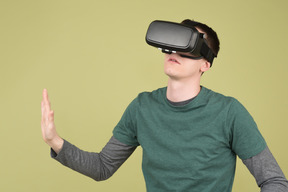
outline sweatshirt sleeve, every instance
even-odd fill
[[[97,181],[105,180],[112,176],[118,169],[128,158],[132,154],[136,148],[135,146],[130,146],[122,143],[116,139],[112,136],[109,141],[100,153],[83,151],[65,140],[63,146],[61,150],[57,155],[53,149],[51,149],[51,157],[59,162],[65,166],[66,166]]]
[[[277,162],[270,151],[268,147],[266,147],[266,149],[257,155],[252,157],[245,160],[242,160],[243,162],[254,177],[259,187],[261,188],[261,192],[288,192],[288,182],[279,166]]]

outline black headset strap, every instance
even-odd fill
[[[210,63],[211,65],[211,67],[215,56],[212,51],[205,42],[204,44],[203,42],[200,52],[201,52],[201,56],[202,54]]]

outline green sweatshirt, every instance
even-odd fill
[[[261,152],[266,148],[266,144],[257,127],[252,117],[242,105],[235,99],[231,97],[227,97],[203,87],[198,95],[191,102],[186,105],[177,107],[170,104],[166,97],[167,87],[153,91],[141,93],[128,107],[113,132],[115,138],[127,145],[141,146],[143,149],[143,157],[142,168],[148,192],[183,192],[187,191],[192,192],[227,192],[231,191],[235,173],[236,155],[244,160],[256,155]]]

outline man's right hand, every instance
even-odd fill
[[[61,137],[57,134],[54,122],[54,111],[51,110],[51,107],[48,96],[48,93],[46,89],[44,89],[43,92],[43,98],[41,103],[42,117],[41,123],[42,135],[44,141],[58,154],[62,148],[64,141]]]

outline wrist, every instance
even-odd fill
[[[58,136],[56,137],[52,140],[46,143],[58,154],[61,150],[63,146],[64,142],[64,141],[61,137]]]

